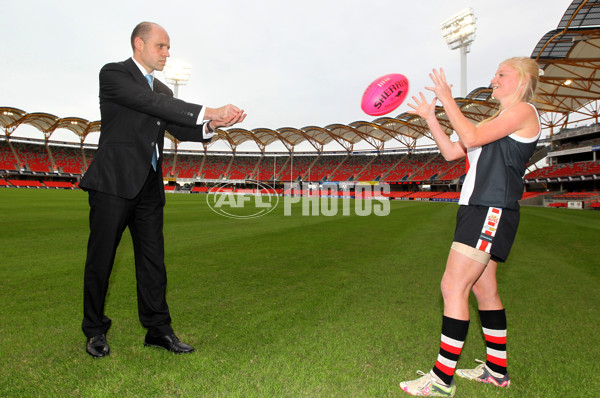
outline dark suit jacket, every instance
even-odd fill
[[[174,98],[171,90],[159,80],[154,78],[153,91],[132,58],[122,62],[106,64],[100,71],[100,89],[99,93],[101,117],[101,131],[98,149],[90,166],[83,177],[79,186],[85,190],[95,190],[132,200],[140,191],[148,175],[155,146],[158,142],[160,156],[157,171],[158,177],[161,181],[161,195],[164,203],[164,190],[162,182],[162,155],[165,129],[180,141],[193,141],[200,142],[209,141],[202,138],[203,125],[195,125],[202,106],[190,103]]]

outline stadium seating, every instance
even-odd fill
[[[562,208],[566,208],[567,207],[567,203],[565,202],[552,202],[554,203],[550,203],[549,202],[548,207]]]
[[[12,150],[9,145],[7,141],[0,141],[0,170],[19,170],[18,162],[14,155]]]
[[[386,181],[404,181],[408,180],[415,181],[420,181],[412,177],[428,163],[436,154],[431,154],[425,153],[423,154],[419,154],[405,155],[402,159],[389,173],[384,179]]]
[[[311,181],[322,181],[329,180],[329,178],[333,172],[342,161],[344,158],[344,156],[335,155],[331,156],[320,156],[311,168]]]
[[[233,157],[212,155],[202,156],[165,153],[163,161],[163,177],[194,178],[200,175],[207,179],[216,179],[225,178],[238,180],[245,179],[256,179],[267,182],[272,181],[274,172],[278,181],[289,181],[301,179],[305,181],[345,181],[349,180],[362,181],[371,181],[381,179],[393,168],[392,172],[387,176],[386,181],[393,181],[405,179],[412,175],[411,180],[427,179],[433,176],[445,174],[447,179],[453,179],[457,176],[448,173],[457,163],[449,163],[440,158],[435,160],[435,154],[416,155],[409,157],[405,155],[390,155],[372,156],[360,155],[294,156],[293,161],[289,156],[273,157],[265,157],[237,156]],[[75,174],[82,174],[93,159],[94,150],[84,149],[83,153],[80,148],[54,146],[50,157],[43,145],[23,144],[19,143],[18,153],[23,152],[23,164],[32,171],[50,171],[54,168],[61,172]],[[15,170],[16,159],[7,143],[3,142],[1,156],[2,164],[9,170]],[[456,167],[458,176],[464,173],[462,167]]]
[[[588,192],[572,192],[564,193],[552,196],[553,199],[566,200],[586,200],[592,198],[594,198],[600,196],[600,192],[595,191],[592,191]]]
[[[270,182],[268,181],[273,181],[274,175],[276,176],[281,170],[285,163],[289,157],[277,156],[271,157],[261,157],[258,161],[258,166],[252,178],[256,180]]]
[[[359,175],[358,178],[359,181],[373,181],[380,180],[383,175],[396,163],[402,158],[398,155],[381,155],[376,157],[369,163]]]
[[[547,192],[534,192],[526,191],[528,192],[523,192],[522,199],[527,199],[535,197],[542,194],[544,194]]]
[[[163,174],[163,178],[166,178],[175,177],[175,173],[174,166],[175,163],[178,155],[174,154],[163,153],[162,168]]]
[[[415,199],[423,199],[435,197],[436,195],[440,194],[440,192],[420,191],[416,191],[418,192],[413,192],[406,196],[404,197]]]
[[[443,193],[439,193],[433,198],[437,199],[448,200],[458,200],[460,197],[460,192],[441,192]]]
[[[593,204],[600,201],[600,191],[576,191],[574,192],[568,192],[556,194],[551,197],[552,202],[548,203],[549,207],[565,208],[569,206],[569,202],[578,202],[582,203],[586,207],[598,208]]]
[[[176,177],[184,179],[188,178],[195,178],[197,174],[199,174],[201,170],[204,157],[200,156],[184,155],[178,154],[177,156],[175,168],[172,171]]]
[[[413,192],[409,191],[393,191],[386,195],[388,197],[396,199],[404,198],[411,194]]]
[[[280,172],[279,177],[281,181],[295,181],[300,178],[304,180],[308,180],[309,169],[316,159],[316,156],[294,156],[288,160],[283,167]],[[311,176],[310,179],[313,180],[312,173],[312,169],[310,172]]]
[[[176,158],[174,167],[171,169],[170,174],[175,177],[181,179],[192,179],[201,176],[204,165],[205,160],[205,156],[201,156],[183,155],[179,154]]]
[[[56,188],[73,189],[74,187],[72,183],[71,182],[63,181],[43,181],[43,184],[47,187],[52,188]]]
[[[95,151],[90,149],[84,148],[83,155],[84,153],[84,158],[85,170],[87,170],[87,169],[91,163],[95,155]]]
[[[447,163],[440,154],[435,156],[430,156],[426,158],[423,165],[409,178],[413,181],[425,181],[432,180],[436,177],[439,172],[443,170],[445,172],[447,167]]]
[[[278,182],[297,181],[373,181],[380,180],[393,183],[419,185],[425,182],[442,182],[445,186],[449,181],[453,181],[465,174],[465,159],[446,162],[440,154],[435,152],[386,154],[377,156],[369,154],[317,155],[298,154],[292,157],[288,155],[274,156],[243,156],[192,154],[180,154],[165,151],[163,162],[164,177],[218,179],[239,180],[254,179],[270,183],[275,175]],[[46,145],[42,143],[10,141],[0,141],[0,169],[8,172],[0,182],[0,187],[18,187],[75,189],[79,185],[71,180],[56,181],[53,173],[50,181],[29,172],[60,173],[66,173],[76,176],[83,174],[95,155],[95,149],[61,145]],[[526,179],[600,175],[600,161],[582,161],[549,166],[527,174]],[[457,201],[460,194],[456,192],[422,191],[395,191],[385,195],[393,199],[449,201]],[[566,207],[569,201],[583,201],[586,207],[600,208],[600,195],[597,191],[585,192],[580,191],[552,196],[549,207]],[[339,191],[325,191],[319,193],[341,196],[354,196],[354,192]],[[549,192],[528,192],[523,193],[524,200]],[[210,191],[205,187],[193,187],[191,191],[196,193]],[[166,185],[165,190],[176,191],[175,185]],[[284,193],[281,189],[274,192]]]
[[[228,171],[228,175],[230,179],[235,180],[243,180],[253,178],[253,173],[258,161],[261,159],[257,157],[238,156],[234,156]]]
[[[233,159],[229,156],[208,155],[204,157],[204,162],[202,168],[202,177],[206,179],[218,179],[224,176],[230,162]]]
[[[569,163],[560,164],[544,167],[527,174],[525,177],[526,180],[555,178],[578,176],[585,176],[589,175],[600,174],[600,162],[588,161],[581,162]]]
[[[455,180],[466,174],[466,163],[465,159],[455,160],[450,162],[446,162],[446,165],[442,165],[439,170],[437,176],[436,180]]]
[[[60,172],[74,174],[82,174],[82,172],[85,168],[81,154],[81,149],[79,148],[52,146],[50,148],[56,167]]]
[[[16,187],[28,187],[43,188],[46,186],[41,182],[39,181],[29,180],[9,179],[8,182],[12,185]]]
[[[52,164],[46,145],[38,145],[23,143],[14,143],[12,144],[20,159],[22,164],[24,164],[28,170],[36,172],[49,172],[53,171]]]
[[[357,180],[357,176],[367,165],[374,158],[369,156],[364,156],[357,155],[353,156],[347,156],[338,166],[331,179],[333,181],[350,181]]]

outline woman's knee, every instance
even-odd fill
[[[495,300],[499,298],[497,287],[494,285],[486,285],[475,283],[473,286],[472,290],[478,302],[482,302],[486,301]]]
[[[452,278],[445,273],[440,284],[441,292],[444,299],[445,300],[456,298],[461,298],[468,297],[469,292],[470,288],[469,284],[465,281],[456,280],[455,278]]]

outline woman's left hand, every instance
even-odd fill
[[[434,87],[424,87],[428,90],[433,91],[438,99],[444,104],[449,100],[453,100],[453,98],[451,90],[452,86],[447,83],[445,73],[442,67],[439,72],[435,68],[429,75],[432,80],[434,84]]]

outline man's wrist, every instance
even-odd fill
[[[209,124],[213,121],[208,121],[207,124],[207,132],[212,133],[214,133],[215,129],[211,128],[211,124]]]
[[[216,133],[215,134],[215,130],[211,129],[210,124],[211,121],[208,121],[208,122],[204,124],[202,135],[202,138],[206,140],[210,140]]]

